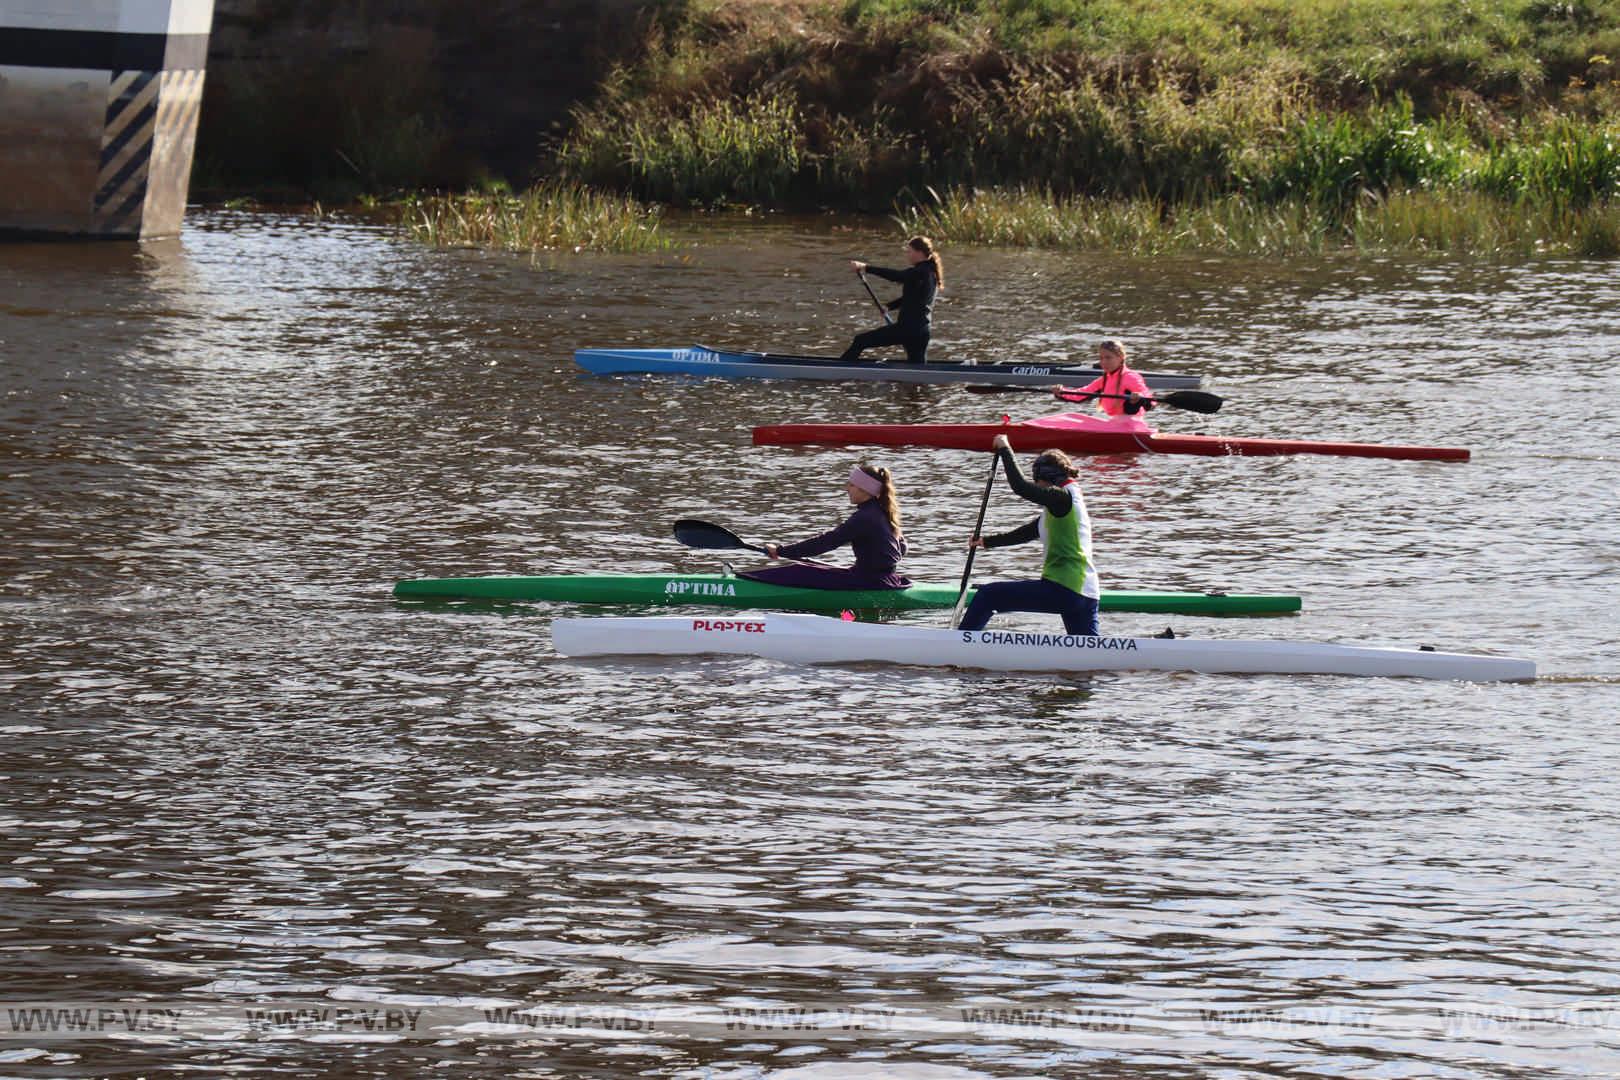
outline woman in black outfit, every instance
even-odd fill
[[[905,248],[909,266],[904,270],[892,270],[853,260],[849,264],[857,274],[867,272],[902,285],[902,296],[886,305],[899,313],[894,323],[857,335],[840,358],[845,361],[856,361],[865,349],[899,344],[905,348],[907,362],[924,363],[931,334],[931,310],[938,290],[944,287],[942,263],[930,239],[918,235],[908,241]]]

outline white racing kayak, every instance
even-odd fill
[[[725,617],[556,618],[552,624],[554,648],[564,656],[741,654],[799,663],[849,663],[872,662],[1001,670],[1069,673],[1142,670],[1214,673],[1330,674],[1364,676],[1397,676],[1474,681],[1533,681],[1536,663],[1526,659],[1415,649],[1380,648],[1282,640],[1133,637],[1088,637],[1056,633],[988,629],[968,631],[854,622],[814,614],[729,614]]]

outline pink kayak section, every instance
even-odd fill
[[[1069,412],[1048,415],[1024,421],[1025,425],[1064,431],[1087,431],[1154,435],[1157,431],[1143,420],[1143,414],[1110,416],[1099,416],[1093,413]]]
[[[1161,434],[1136,417],[1102,418],[1091,414],[1062,413],[1015,423],[987,424],[861,424],[809,423],[759,426],[752,430],[755,445],[856,445],[909,446],[988,451],[996,435],[1006,435],[1017,450],[1030,451],[1053,449],[1089,454],[1156,453],[1208,456],[1272,456],[1301,454],[1410,460],[1468,461],[1469,449],[1289,439],[1246,438]]]

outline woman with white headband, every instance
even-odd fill
[[[861,463],[851,469],[846,486],[849,500],[856,509],[840,526],[811,539],[790,545],[764,544],[769,558],[805,559],[849,545],[856,559],[852,567],[821,567],[800,564],[768,568],[744,573],[740,576],[773,584],[826,589],[904,589],[912,582],[895,571],[901,557],[908,551],[901,527],[897,495],[889,469]]]

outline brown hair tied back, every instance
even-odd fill
[[[896,537],[902,536],[900,511],[897,494],[890,471],[884,467],[875,467],[862,461],[858,466],[864,473],[881,482],[882,488],[881,492],[876,498]]]
[[[1061,450],[1051,449],[1039,455],[1034,462],[1032,471],[1035,481],[1043,481],[1054,486],[1062,486],[1080,475],[1068,455]]]
[[[931,239],[919,235],[911,238],[907,243],[910,248],[917,251],[925,256],[927,261],[932,263],[938,284],[938,288],[943,289],[945,284],[942,260],[935,249]]]

